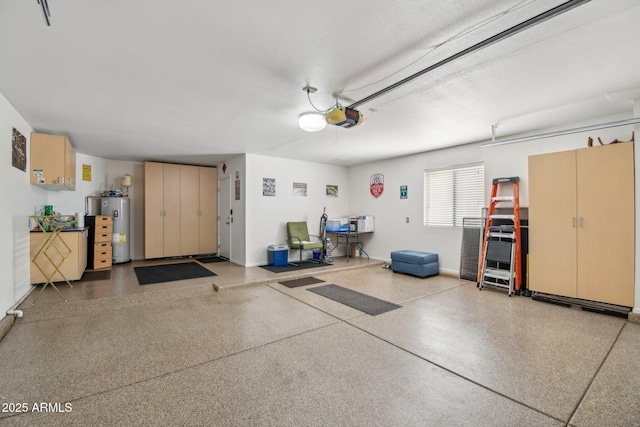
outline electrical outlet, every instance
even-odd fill
[[[409,217],[406,217],[406,223],[409,223],[410,222]]]

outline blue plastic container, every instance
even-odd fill
[[[278,245],[268,245],[268,265],[275,266],[284,266],[288,264],[288,246],[284,244]]]

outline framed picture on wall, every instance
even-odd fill
[[[326,185],[326,197],[332,197],[337,198],[338,196],[338,186],[336,185]]]
[[[12,165],[17,168],[23,171],[26,171],[26,162],[27,158],[26,149],[26,139],[17,129],[13,128],[12,143]]]
[[[293,195],[296,196],[302,196],[306,197],[307,195],[307,184],[305,183],[295,183],[294,181],[293,186]]]
[[[263,196],[267,196],[274,197],[276,196],[276,180],[272,178],[263,178]]]

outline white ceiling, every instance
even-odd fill
[[[356,101],[529,18],[565,2],[561,0],[419,0],[389,1],[245,0],[240,2],[121,0],[102,1],[48,0],[52,26],[47,26],[38,1],[6,0],[0,1],[0,91],[36,131],[68,135],[77,152],[112,159],[161,161],[213,165],[243,153],[347,165],[491,139],[491,124],[498,124],[497,135],[502,137],[582,120],[627,113],[632,117],[632,102],[609,102],[605,93],[640,88],[640,0],[594,0],[420,77],[397,90],[358,107],[366,118],[364,125],[348,129],[331,126],[312,134],[298,129],[298,114],[312,109],[302,88],[308,84],[319,89],[311,98],[315,105],[327,109],[335,92]]]

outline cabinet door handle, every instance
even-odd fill
[[[574,227],[575,229],[576,223],[576,217],[572,217],[572,227]]]
[[[580,217],[579,224],[580,227],[583,227],[583,221],[584,223],[583,218],[584,217]]]

